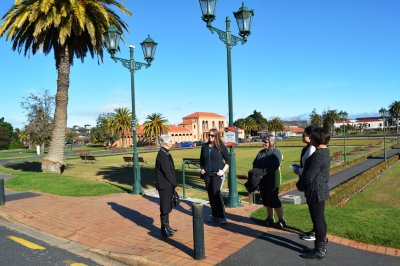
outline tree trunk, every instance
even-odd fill
[[[54,123],[50,145],[48,153],[44,158],[42,162],[42,171],[45,172],[61,174],[65,168],[64,153],[65,131],[66,131],[67,119],[68,92],[69,86],[70,64],[70,55],[67,47],[56,49],[55,50],[56,65],[58,74],[57,85],[56,104],[54,118]]]

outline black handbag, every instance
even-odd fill
[[[172,196],[172,206],[173,208],[177,208],[180,204],[180,199],[179,195],[176,191],[175,189]]]

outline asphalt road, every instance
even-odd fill
[[[253,241],[243,248],[223,261],[220,265],[225,266],[244,265],[248,266],[269,265],[273,266],[292,265],[306,265],[353,266],[357,265],[370,266],[396,266],[400,265],[400,257],[397,257],[374,253],[345,246],[329,242],[327,247],[328,251],[327,256],[321,260],[305,260],[299,256],[303,251],[313,247],[313,241],[305,241],[300,239],[296,234],[278,233],[265,233],[257,239]]]
[[[93,261],[76,255],[59,248],[53,247],[42,241],[29,236],[7,228],[3,226],[0,226],[0,246],[1,248],[0,265],[8,265],[12,266],[23,265],[48,265],[54,266],[58,265],[62,266],[71,265],[86,265],[90,266],[99,265]]]

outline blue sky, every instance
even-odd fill
[[[268,118],[277,116],[283,119],[307,119],[314,107],[319,114],[328,109],[346,110],[352,118],[378,115],[378,110],[396,100],[400,100],[400,0],[247,0],[244,4],[254,10],[252,33],[245,45],[238,44],[232,50],[233,98],[234,120],[244,117],[256,110]],[[128,0],[124,3],[133,13],[134,17],[122,16],[129,26],[129,33],[125,34],[126,44],[121,43],[121,52],[116,56],[129,58],[129,44],[136,45],[135,60],[144,61],[140,44],[149,34],[159,44],[152,67],[135,73],[136,111],[141,124],[147,115],[156,112],[161,113],[172,123],[180,123],[182,117],[196,111],[213,112],[228,116],[226,48],[217,35],[209,32],[201,18],[200,4],[197,0],[178,0],[173,2],[158,0],[134,1]],[[83,65],[77,59],[71,69],[68,114],[68,126],[89,124],[94,125],[99,113],[109,112],[118,107],[130,107],[130,73],[119,63],[114,63],[106,52],[103,63],[99,64],[97,58],[87,57]],[[0,73],[2,97],[0,97],[0,115],[17,128],[25,124],[26,118],[20,105],[22,98],[46,88],[55,95],[57,79],[53,55],[36,54],[27,58],[11,50],[11,45],[4,37],[0,39]],[[239,10],[242,0],[219,0],[213,26],[225,30],[225,17],[230,16],[232,33],[236,35],[238,31],[232,12]],[[14,1],[2,0],[0,7],[2,17]]]

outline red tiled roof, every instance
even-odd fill
[[[301,133],[305,130],[302,128],[298,128],[298,127],[296,128],[285,128],[284,131],[286,131],[296,133]]]
[[[184,120],[182,123],[178,124],[180,125],[192,125],[194,123],[193,120],[189,119]]]
[[[168,132],[190,132],[192,131],[186,128],[181,126],[169,125],[168,128]]]
[[[359,118],[354,122],[363,122],[361,123],[366,122],[381,122],[382,120],[383,119],[375,118]]]
[[[207,117],[211,117],[226,118],[223,116],[215,113],[207,112],[197,112],[193,113],[182,118],[184,119],[191,118]]]

